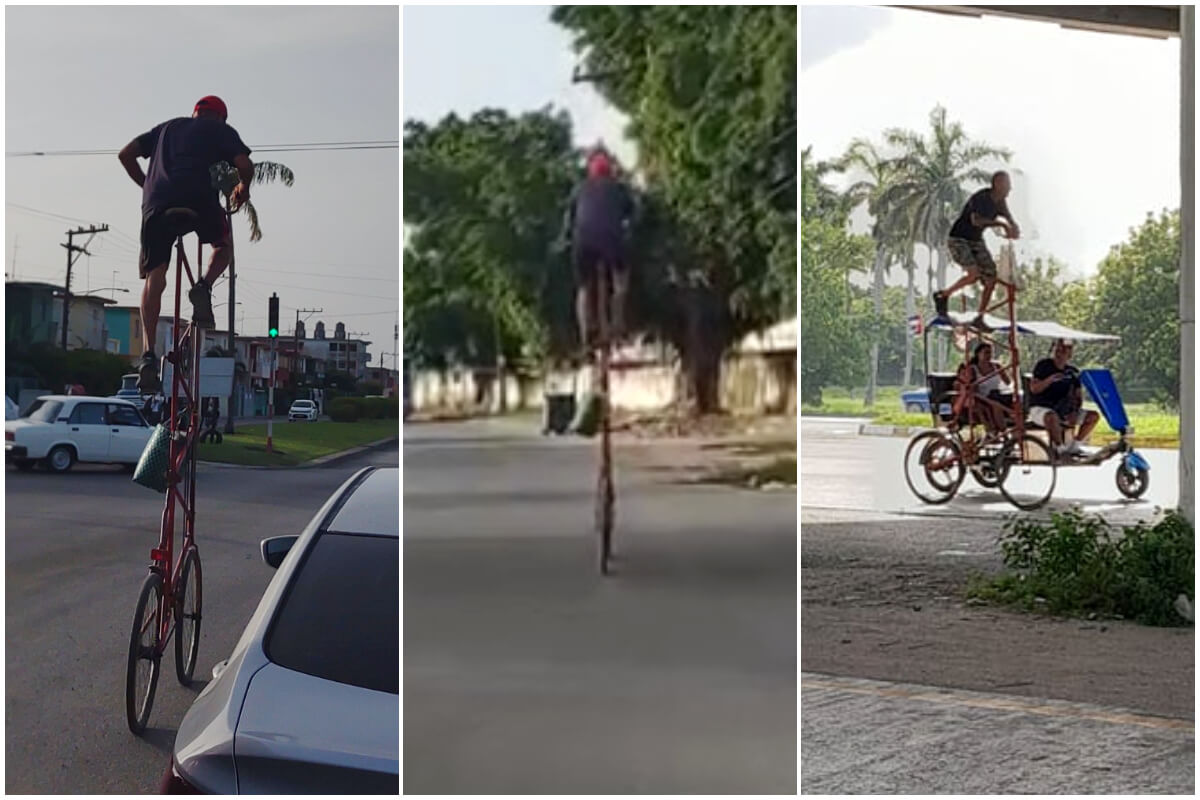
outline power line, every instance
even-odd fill
[[[308,152],[387,149],[399,149],[399,139],[369,140],[338,142],[317,142],[262,145],[251,148],[253,152]],[[38,150],[6,152],[6,157],[65,156],[81,156],[114,155],[119,153],[120,149],[65,149],[63,150]]]

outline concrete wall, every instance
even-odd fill
[[[720,389],[722,406],[728,410],[767,413],[794,413],[796,409],[795,351],[766,353],[735,353],[724,360]],[[499,409],[499,397],[491,370],[473,370],[465,368],[417,371],[412,379],[412,401],[414,410],[421,412],[452,412],[496,413]],[[614,364],[610,372],[610,385],[614,407],[630,411],[656,411],[670,406],[676,401],[682,382],[678,361],[639,361]],[[547,384],[542,375],[517,375],[510,373],[506,376],[507,410],[541,409]],[[590,391],[590,371],[582,368],[573,378],[576,395]],[[559,385],[559,391],[569,388],[573,383],[568,374]]]

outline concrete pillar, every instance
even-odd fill
[[[1194,467],[1195,409],[1194,365],[1195,361],[1195,310],[1194,306],[1195,256],[1194,183],[1195,174],[1194,151],[1194,75],[1195,69],[1194,52],[1195,6],[1180,6],[1181,82],[1180,107],[1181,229],[1180,322],[1180,439],[1179,462],[1179,507],[1188,520],[1195,524],[1195,474]]]

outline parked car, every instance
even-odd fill
[[[76,462],[117,463],[132,469],[138,462],[153,430],[133,402],[111,398],[69,395],[47,395],[37,398],[23,417],[5,422],[5,443],[6,463],[12,463],[20,470],[27,471],[40,463],[53,472],[66,473]]]
[[[19,418],[19,408],[16,402],[6,395],[6,421]]]
[[[288,421],[304,420],[307,421],[316,421],[318,414],[316,405],[312,400],[298,399],[293,402],[288,412]]]
[[[902,406],[907,413],[930,413],[930,406],[929,393],[927,388],[923,387],[915,389],[902,392],[900,396]],[[950,413],[950,405],[943,402],[942,407],[943,413]]]
[[[277,570],[231,655],[212,669],[213,677],[182,720],[160,788],[163,793],[284,794],[399,794],[399,469],[365,467],[338,488],[301,533],[264,539],[260,546],[263,561]]]

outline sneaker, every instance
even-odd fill
[[[994,330],[985,320],[983,314],[978,314],[971,323],[971,327],[982,333],[989,333]]]
[[[936,313],[941,317],[948,316],[948,297],[943,291],[936,291],[933,295]]]
[[[211,299],[211,289],[205,281],[201,279],[188,291],[188,297],[193,305],[193,312],[192,319],[193,323],[202,328],[211,329],[215,327],[215,321]]]
[[[144,395],[152,395],[161,390],[161,382],[158,376],[158,359],[152,351],[145,352],[139,365],[139,377],[136,385],[138,390]]]
[[[1072,455],[1079,456],[1084,454],[1083,448],[1077,440],[1072,440],[1066,447],[1067,452]]]

